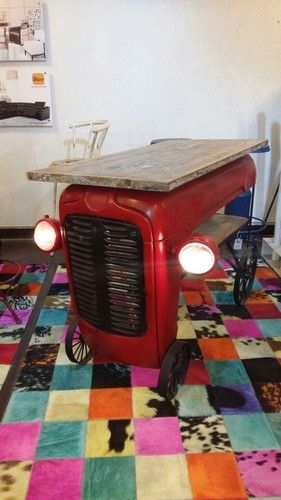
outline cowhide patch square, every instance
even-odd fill
[[[217,451],[232,451],[231,445],[225,426],[222,416],[216,415],[211,415],[213,416],[180,418],[180,428],[183,444],[186,452],[191,453],[203,453]]]

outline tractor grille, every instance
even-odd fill
[[[120,221],[83,215],[68,215],[65,220],[65,230],[67,247],[70,263],[70,270],[74,291],[75,299],[80,316],[90,324],[101,330],[118,334],[133,336],[138,336],[144,333],[146,327],[145,322],[145,306],[143,256],[143,244],[141,234],[137,226]]]

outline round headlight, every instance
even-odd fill
[[[178,258],[181,265],[185,271],[194,274],[204,274],[210,271],[214,266],[218,257],[218,249],[216,243],[210,240],[206,241],[206,238],[198,236],[190,237],[190,240],[183,245],[179,252]]]
[[[34,238],[35,242],[39,248],[43,251],[48,252],[52,252],[59,249],[62,245],[61,232],[60,228],[60,224],[58,220],[47,217],[45,217],[38,222],[35,227],[34,234]]]

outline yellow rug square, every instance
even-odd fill
[[[60,345],[56,359],[56,365],[75,365],[75,363],[71,362],[67,356],[65,350],[65,345],[64,343],[60,344]]]
[[[189,480],[185,455],[177,454],[179,455],[155,456],[136,456],[136,479],[138,495],[138,500],[173,500],[171,499],[189,500],[193,497]]]
[[[66,421],[71,420],[86,420],[88,416],[88,409],[89,403],[90,389],[77,389],[79,390],[55,391],[51,391],[49,398],[46,414],[45,420],[62,420]]]
[[[88,424],[86,442],[86,458],[95,457],[105,457],[128,456],[135,455],[135,450],[133,437],[134,433],[133,428],[133,424],[131,420],[90,420]]]
[[[157,393],[147,387],[136,387],[132,388],[133,414],[135,418],[150,418],[165,415],[167,412],[167,405],[171,410],[172,404]],[[161,415],[158,415],[160,411]],[[167,413],[170,414],[170,412]]]
[[[186,319],[182,320],[179,320],[177,323],[177,338],[184,339],[189,339],[196,338],[196,334],[193,326],[191,321]]]
[[[0,368],[0,389],[3,384],[5,380],[7,375],[10,368],[10,365],[3,365],[1,363]]]

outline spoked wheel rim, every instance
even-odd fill
[[[75,363],[80,364],[85,364],[94,356],[90,348],[85,342],[81,334],[77,328],[77,322],[73,322],[69,327],[67,331],[65,343],[65,350],[69,360]]]
[[[252,246],[245,249],[245,251],[248,251],[248,256],[244,255],[239,261],[237,266],[236,275],[234,283],[234,289],[233,293],[234,297],[234,300],[237,305],[243,305],[246,301],[250,295],[255,277],[256,270],[257,266],[257,251],[255,246]]]
[[[163,360],[161,365],[158,383],[158,390],[161,395],[169,399],[173,399],[177,392],[177,385],[183,383],[190,360],[190,351],[187,342],[180,340],[176,340],[169,348]]]

